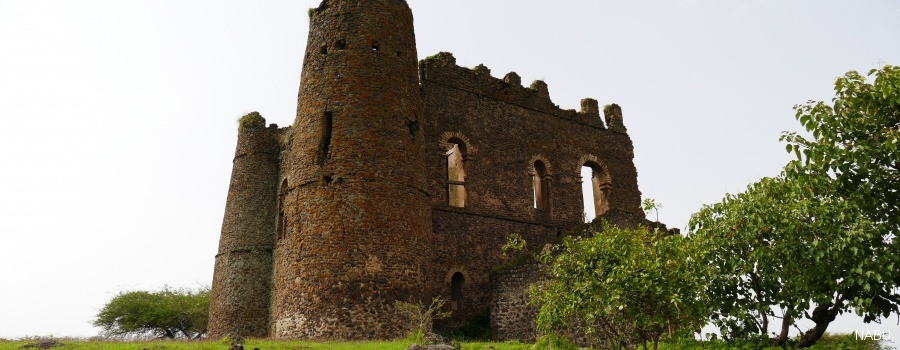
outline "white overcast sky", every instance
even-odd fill
[[[0,0],[0,337],[43,336],[89,336],[98,333],[89,323],[100,307],[119,290],[158,288],[163,285],[193,287],[210,284],[236,141],[237,117],[254,110],[281,126],[292,124],[308,27],[307,8],[319,5],[317,0],[234,1],[230,0],[76,1]],[[658,217],[671,226],[684,228],[691,213],[760,178],[777,174],[789,157],[778,139],[781,131],[800,129],[791,106],[810,100],[831,100],[833,79],[849,70],[867,71],[884,63],[900,65],[900,1],[765,0],[549,1],[526,0],[409,0],[415,16],[419,58],[445,50],[454,53],[460,66],[487,65],[497,77],[516,70],[527,84],[538,78],[547,81],[553,101],[563,108],[577,108],[582,97],[621,105],[634,146],[640,191],[664,205]],[[887,326],[859,325],[844,317],[836,330],[879,329]]]

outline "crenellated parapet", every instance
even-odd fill
[[[510,72],[502,78],[493,77],[489,68],[481,64],[471,69],[457,65],[456,60],[452,53],[442,52],[419,61],[419,73],[421,82],[431,82],[466,91],[557,117],[600,129],[607,129],[600,117],[598,104],[596,100],[589,98],[582,100],[580,112],[573,109],[562,109],[551,100],[548,85],[543,80],[536,80],[526,87],[522,85],[521,77],[516,72]],[[622,118],[619,118],[619,126]]]
[[[581,100],[581,108],[580,113],[598,117],[599,119],[599,104],[597,100],[590,98],[586,98]]]
[[[623,133],[627,133],[627,130],[624,125],[623,121],[622,110],[620,106],[616,104],[611,104],[604,107],[604,116],[609,129],[615,132]]]

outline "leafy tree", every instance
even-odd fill
[[[781,139],[788,142],[787,149],[811,167],[797,167],[788,170],[791,177],[806,177],[811,170],[826,171],[835,181],[840,194],[846,197],[852,196],[871,220],[888,222],[896,236],[900,225],[900,67],[887,65],[882,68],[871,70],[868,75],[875,78],[870,84],[865,77],[854,71],[849,72],[835,80],[835,95],[831,105],[821,102],[810,102],[795,107],[797,120],[813,135],[811,139],[792,133],[785,133]]]
[[[93,322],[95,326],[101,327],[103,334],[111,336],[137,336],[150,335],[162,338],[198,338],[204,335],[207,330],[209,302],[209,288],[203,288],[197,291],[186,289],[174,289],[166,287],[157,292],[140,291],[120,292],[102,308]]]
[[[781,318],[780,331],[773,339],[774,345],[786,344],[789,329],[802,317],[813,321],[816,325],[805,332],[796,347],[811,346],[819,339],[836,316],[853,308],[868,321],[897,312],[900,298],[894,291],[900,279],[900,255],[896,255],[885,223],[873,222],[863,214],[858,202],[838,195],[832,179],[828,177],[806,177],[801,181],[783,176],[775,178],[765,178],[749,186],[745,192],[737,195],[727,195],[721,203],[705,206],[690,221],[691,239],[704,248],[698,260],[704,261],[716,270],[708,278],[710,301],[714,322],[730,337],[766,336],[771,320]],[[801,166],[795,162],[787,167]]]
[[[897,234],[900,221],[899,175],[900,71],[897,67],[887,66],[873,71],[874,83],[852,71],[835,81],[836,95],[831,106],[818,101],[796,106],[796,117],[813,138],[807,138],[794,133],[785,133],[782,139],[788,142],[787,151],[796,153],[798,160],[789,163],[779,177],[761,179],[739,195],[727,195],[721,203],[705,207],[691,218],[692,239],[705,248],[700,259],[716,269],[708,279],[714,321],[730,337],[767,336],[770,321],[780,317],[780,332],[773,337],[773,344],[784,345],[787,341],[787,332],[801,317],[813,321],[815,326],[805,332],[796,344],[798,348],[811,346],[819,339],[836,316],[852,308],[868,322],[898,311],[900,296],[895,292],[900,283],[900,255],[894,254],[900,246]]]
[[[650,342],[655,350],[662,335],[696,331],[704,323],[707,314],[701,301],[703,293],[702,277],[705,268],[692,259],[689,253],[693,246],[679,235],[669,236],[662,232],[641,228],[634,230],[622,229],[604,222],[603,231],[586,238],[565,237],[559,254],[545,253],[540,259],[549,266],[551,278],[547,283],[532,288],[532,298],[540,307],[537,318],[537,325],[540,331],[547,333],[575,327],[584,332],[589,342],[607,349],[631,348],[640,343],[646,349]]]

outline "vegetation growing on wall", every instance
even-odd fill
[[[485,74],[490,75],[491,71],[490,69],[483,64],[479,64],[472,69],[473,72],[477,73],[481,73]]]
[[[238,120],[239,126],[239,131],[243,131],[246,127],[259,127],[260,125],[264,126],[265,120],[259,113],[254,111],[243,116]]]

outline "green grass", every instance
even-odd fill
[[[51,348],[51,349],[100,350],[223,350],[229,349],[230,343],[218,341],[111,341],[76,340],[61,339],[57,341],[64,346]],[[349,349],[372,350],[404,349],[410,344],[405,341],[381,342],[317,342],[295,341],[276,341],[260,339],[249,339],[243,343],[245,350],[250,350],[257,348],[264,350],[324,350]],[[0,341],[0,349],[18,349],[27,344],[35,344],[36,340],[29,341],[16,341],[6,342]]]
[[[781,347],[770,346],[768,340],[758,341],[740,341],[729,343],[720,340],[703,342],[691,340],[683,340],[660,345],[659,350],[693,350],[697,349],[720,350],[782,350]],[[857,340],[853,334],[830,334],[826,333],[816,344],[806,349],[811,350],[881,350],[894,349],[890,345],[869,339],[863,340]],[[786,349],[793,349],[790,344]]]
[[[231,343],[225,341],[102,341],[74,339],[56,339],[61,346],[50,348],[54,350],[66,350],[70,349],[81,350],[199,350],[227,350]],[[412,343],[406,340],[371,342],[318,342],[296,341],[280,341],[260,339],[248,339],[243,344],[245,350],[251,350],[255,348],[262,350],[328,350],[349,349],[372,350],[393,350],[404,349]],[[463,350],[521,350],[530,349],[530,346],[516,342],[462,342],[461,345]],[[24,345],[36,343],[40,340],[0,340],[0,350],[19,349]]]
[[[464,350],[529,350],[533,347],[529,344],[523,344],[515,341],[501,342],[483,342],[473,341],[471,342],[461,342],[461,348]]]
[[[231,343],[226,340],[218,341],[119,341],[75,339],[56,339],[61,346],[50,348],[54,350],[81,349],[101,350],[227,350]],[[329,342],[283,341],[260,339],[249,339],[244,342],[244,350],[258,349],[263,350],[328,350],[349,349],[372,350],[401,350],[412,344],[410,340],[357,342]],[[781,350],[779,348],[751,342],[727,343],[720,341],[703,342],[688,340],[661,344],[659,350]],[[853,335],[841,334],[835,335],[827,334],[810,350],[874,350],[889,349],[888,345],[869,340],[857,341]],[[464,350],[531,350],[533,345],[513,341],[507,342],[494,342],[464,341],[457,343]],[[0,339],[0,350],[21,349],[24,345],[37,343],[39,339],[23,340],[8,340]]]

